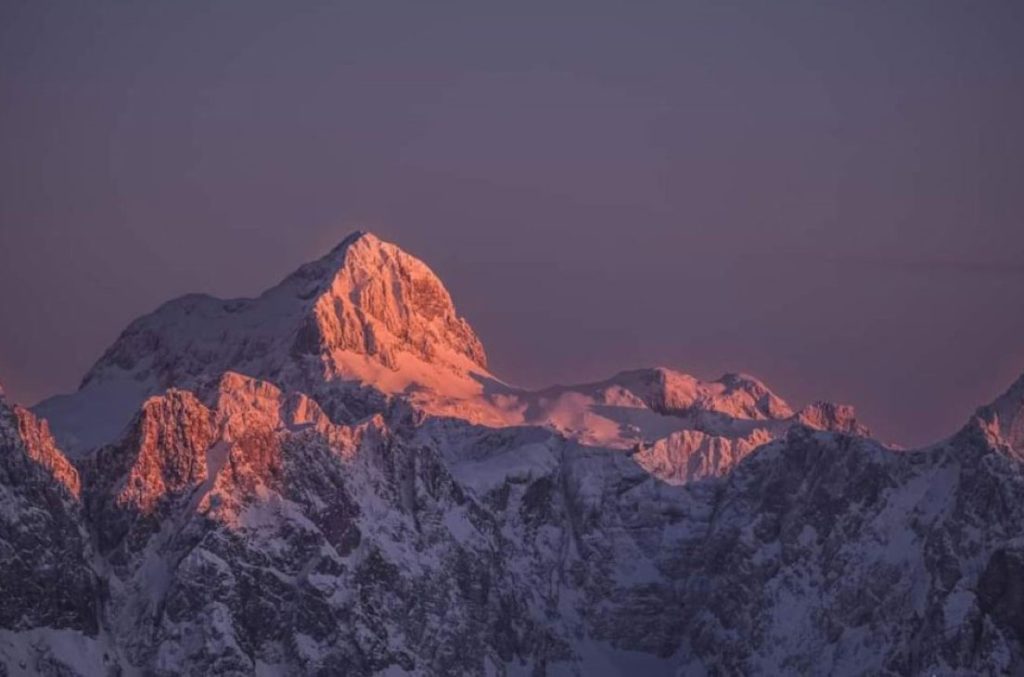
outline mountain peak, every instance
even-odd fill
[[[370,242],[379,244],[381,241],[376,235],[369,231],[358,229],[353,231],[343,239],[335,249],[335,251],[348,247],[351,244],[359,240],[366,240]]]
[[[758,379],[744,374],[728,373],[713,381],[703,381],[691,375],[665,367],[654,367],[623,371],[604,381],[576,386],[561,386],[541,391],[548,398],[575,391],[588,394],[607,404],[627,401],[640,402],[658,414],[680,417],[702,412],[722,415],[739,420],[756,421],[781,420],[794,416],[790,406]]]
[[[769,389],[763,382],[749,375],[740,373],[726,373],[716,380],[705,382],[683,373],[662,367],[654,370],[660,397],[659,407],[667,411],[685,411],[693,408],[723,413],[735,418],[757,420],[786,418],[794,414],[788,404]]]
[[[870,430],[857,420],[855,409],[851,405],[841,404],[824,401],[817,401],[806,406],[796,413],[797,420],[804,424],[817,429],[856,435],[863,437],[870,437]]]
[[[297,284],[300,288],[298,297],[312,299],[310,311],[296,338],[295,349],[300,353],[325,355],[329,358],[338,351],[351,351],[369,356],[389,368],[398,368],[401,354],[406,353],[430,363],[461,369],[474,367],[486,370],[486,357],[481,343],[467,322],[458,315],[451,297],[441,281],[427,265],[395,245],[381,240],[371,233],[355,231],[325,257],[299,270],[281,286],[289,289]]]
[[[145,398],[173,387],[194,388],[230,371],[265,380],[285,389],[318,392],[343,384],[366,386],[390,395],[414,388],[450,395],[480,388],[473,374],[488,376],[485,349],[468,323],[457,313],[449,292],[426,264],[396,246],[364,231],[355,231],[322,258],[306,264],[256,298],[226,300],[195,293],[166,303],[154,312],[132,323],[87,374],[78,393],[41,402],[36,411],[50,419],[62,442],[78,451],[110,441],[123,429]],[[360,418],[360,412],[344,413],[343,397],[337,399],[341,418]]]
[[[403,369],[406,356],[449,370],[486,370],[486,357],[481,343],[467,322],[458,315],[448,291],[426,264],[397,247],[363,231],[355,231],[322,258],[306,264],[255,299],[223,300],[203,295],[189,295],[163,305],[157,311],[133,323],[87,375],[84,384],[124,370],[156,376],[161,388],[181,384],[181,377],[217,376],[229,369],[255,377],[275,378],[295,372],[317,372],[324,378],[358,379],[366,375],[365,361],[394,371]]]
[[[979,421],[987,435],[1019,452],[1024,454],[1024,375],[1021,375],[1005,392],[990,404],[978,410],[975,420]]]
[[[304,264],[285,279],[285,283],[296,278],[301,279],[307,279],[328,278],[339,271],[345,265],[350,248],[357,248],[365,250],[378,249],[384,246],[398,247],[381,240],[371,232],[362,230],[355,230],[347,235],[334,247],[324,255],[317,259]],[[267,292],[272,292],[273,288]]]
[[[1010,408],[1016,410],[1017,413],[1024,409],[1024,374],[1022,374],[1001,396],[994,401],[993,405],[1002,409]]]

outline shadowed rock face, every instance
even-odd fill
[[[1011,672],[1021,665],[1021,609],[1014,581],[1024,512],[1024,474],[1012,448],[992,444],[987,419],[981,414],[949,441],[924,451],[894,452],[866,438],[799,427],[755,450],[726,473],[681,485],[665,484],[623,451],[587,447],[539,428],[494,429],[420,415],[402,403],[359,426],[333,424],[309,399],[230,373],[201,397],[179,390],[149,401],[126,437],[85,465],[83,492],[90,504],[89,524],[100,533],[110,596],[96,610],[126,663],[153,673],[251,674],[269,664],[295,674],[370,674],[394,668],[431,674],[478,674],[495,666],[589,672],[594,647],[647,657],[650,674],[818,672],[844,674]],[[69,501],[71,492],[48,473],[50,488]],[[62,627],[46,615],[23,627]]]
[[[482,376],[470,392],[457,379],[484,368],[483,351],[431,273],[395,248],[360,234],[255,301],[223,302],[193,296],[136,323],[106,355],[66,413],[74,414],[104,381],[155,378],[118,436],[69,463],[37,415],[0,403],[0,665],[37,674],[398,674],[1013,674],[1024,668],[1021,574],[1024,513],[1020,382],[974,417],[955,437],[923,450],[899,452],[872,441],[849,407],[819,402],[796,412],[755,378],[733,374],[707,383],[665,368],[625,372],[605,382],[527,393]],[[418,378],[458,385],[425,401],[423,384],[395,392],[395,375],[408,374],[412,358]],[[506,417],[500,425],[478,423],[482,405]],[[332,371],[351,369],[352,354],[364,360],[354,383]]]

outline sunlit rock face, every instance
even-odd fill
[[[17,431],[24,453],[29,461],[38,466],[63,487],[70,496],[76,499],[80,496],[81,484],[78,472],[57,446],[46,421],[38,418],[26,409],[16,405],[9,409],[17,423]]]
[[[146,400],[123,440],[101,449],[81,463],[87,482],[86,503],[96,528],[98,546],[111,562],[119,566],[130,560],[132,554],[144,548],[150,538],[161,530],[168,518],[184,503],[189,502],[193,493],[208,477],[208,453],[214,438],[212,415],[191,392],[171,389],[166,394]]]
[[[287,380],[302,375],[308,357],[315,374],[323,379],[355,377],[358,366],[347,364],[347,358],[364,367],[364,361],[394,370],[400,369],[403,355],[437,366],[460,371],[474,366],[485,372],[486,360],[480,341],[457,312],[444,286],[424,263],[370,234],[355,233],[319,261],[307,264],[258,298],[225,301],[195,294],[170,302],[151,315],[134,322],[86,376],[83,385],[123,376],[124,371],[142,378],[154,378],[160,387],[179,385],[206,374],[231,370],[262,378]]]
[[[450,400],[466,400],[482,391],[481,380],[490,378],[482,345],[469,325],[459,316],[443,284],[424,263],[368,233],[354,233],[323,258],[306,265],[255,299],[222,300],[203,295],[187,295],[132,323],[87,374],[78,393],[51,398],[36,409],[51,422],[60,441],[77,455],[117,439],[143,400],[172,387],[196,389],[230,371],[262,379],[282,387],[309,393],[337,418],[354,421],[385,408],[387,396],[416,390],[425,409],[443,409]]]
[[[526,403],[522,421],[548,427],[586,445],[631,450],[635,461],[655,477],[673,485],[726,474],[756,448],[785,434],[793,426],[804,426],[820,430],[867,436],[869,430],[857,421],[853,407],[822,402],[812,404],[795,413],[788,404],[758,380],[748,375],[727,374],[714,381],[702,381],[690,375],[664,368],[625,371],[603,382],[574,386],[563,386],[517,396]]]
[[[815,402],[805,407],[796,414],[797,421],[803,425],[817,429],[850,434],[865,437],[870,436],[870,430],[857,420],[853,407],[846,405],[837,404],[826,402]]]
[[[329,370],[344,375],[346,370],[340,353],[348,351],[367,356],[392,369],[397,369],[403,352],[427,363],[461,370],[471,365],[486,371],[486,359],[482,345],[466,321],[457,315],[452,300],[441,282],[426,265],[393,245],[382,242],[371,234],[358,234],[348,240],[325,259],[301,269],[282,285],[294,289],[299,297],[309,296],[315,299],[293,346],[294,353],[323,357]]]
[[[487,372],[484,351],[437,278],[418,260],[368,234],[357,234],[254,300],[232,301],[187,296],[132,324],[88,375],[79,393],[46,403],[33,413],[0,400],[0,659],[9,674],[80,675],[413,675],[1014,674],[1024,669],[1021,524],[1024,517],[1023,380],[978,413],[954,437],[922,450],[897,451],[872,440],[849,406],[821,402],[795,409],[752,376],[730,374],[708,382],[664,367],[627,371],[597,383],[529,391],[506,384]],[[54,413],[57,441],[39,414]],[[74,446],[74,462],[63,453],[61,437]]]

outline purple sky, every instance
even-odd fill
[[[909,445],[933,440],[956,429],[975,407],[999,394],[1024,368],[1024,2],[550,3],[298,3],[61,2],[8,0],[0,9],[0,375],[11,397],[27,403],[76,386],[82,373],[131,319],[180,294],[254,295],[360,226],[402,246],[435,268],[486,345],[495,371],[514,383],[537,385],[602,378],[623,368],[662,364],[707,377],[734,370],[753,372],[795,405],[820,398],[852,402],[880,437]]]

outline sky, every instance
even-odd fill
[[[488,349],[492,370],[510,382],[534,386],[602,379],[623,369],[662,364],[706,378],[737,370],[756,375],[794,405],[823,398],[852,403],[879,438],[910,446],[938,440],[1024,373],[1024,30],[1024,2],[589,2],[443,3],[161,2],[6,0],[0,10],[0,377],[9,397],[26,404],[75,388],[83,373],[132,319],[183,293],[254,296],[305,261],[321,256],[356,228],[371,230],[426,261],[440,276]]]

